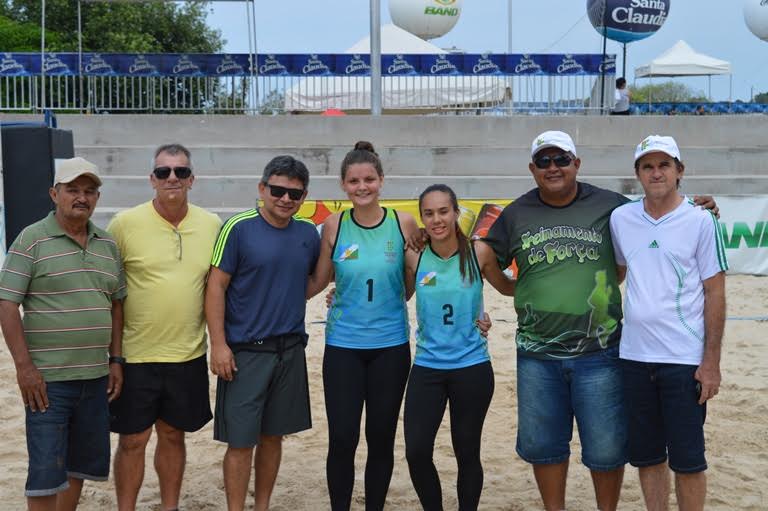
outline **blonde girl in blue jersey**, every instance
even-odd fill
[[[365,472],[365,509],[378,511],[383,509],[393,469],[393,451],[396,427],[410,365],[409,331],[404,278],[404,242],[418,230],[415,220],[411,215],[380,206],[379,195],[384,181],[381,163],[370,142],[358,142],[346,156],[341,167],[341,186],[353,204],[351,209],[332,215],[324,222],[319,260],[308,290],[309,297],[322,290],[333,276],[336,287],[326,324],[326,344],[323,363],[323,381],[329,432],[329,444],[326,468],[331,507],[335,511],[349,509],[354,481],[354,458],[359,439],[362,409],[366,409],[365,433],[368,451]]]
[[[458,466],[457,493],[459,511],[477,510],[483,483],[483,473],[480,456],[482,426],[494,391],[494,377],[486,342],[475,322],[483,315],[483,276],[501,293],[510,296],[514,294],[514,281],[504,275],[490,249],[482,243],[473,248],[458,224],[460,212],[456,195],[448,186],[439,184],[428,187],[419,198],[420,214],[430,241],[421,254],[410,250],[406,253],[406,285],[409,295],[415,291],[417,303],[417,348],[407,387],[404,417],[406,453],[411,478],[422,506],[427,511],[442,510],[442,493],[439,477],[433,462],[434,441],[448,402],[450,406],[451,435]]]

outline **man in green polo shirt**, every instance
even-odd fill
[[[26,410],[26,427],[29,464],[26,493],[29,510],[75,509],[77,505],[84,479],[107,480],[110,453],[108,403],[120,394],[122,383],[122,300],[125,295],[125,281],[116,244],[106,231],[96,227],[90,220],[98,199],[101,182],[96,166],[80,157],[56,161],[56,175],[49,193],[57,209],[42,220],[28,226],[21,232],[8,251],[0,276],[0,325],[16,368],[18,383]],[[25,308],[23,321],[19,310],[19,303]]]

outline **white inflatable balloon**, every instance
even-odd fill
[[[389,9],[392,20],[395,25],[425,40],[439,37],[446,34],[455,26],[460,16],[462,0],[389,0]]]
[[[747,0],[744,5],[744,16],[745,22],[748,28],[754,35],[763,40],[768,42],[768,0]]]

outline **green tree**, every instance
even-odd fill
[[[41,30],[39,24],[21,23],[14,21],[7,17],[0,14],[0,41],[2,41],[2,46],[1,50],[5,52],[40,52]],[[62,45],[61,39],[57,34],[46,31],[46,47],[51,51],[61,51]]]
[[[222,50],[224,43],[220,32],[206,26],[206,2],[188,2],[182,3],[150,1],[140,2],[81,2],[82,40],[83,52],[114,53],[214,53]],[[59,102],[68,105],[110,105],[107,110],[131,109],[135,111],[171,108],[195,111],[207,109],[216,104],[222,93],[220,80],[205,77],[205,83],[195,80],[144,79],[140,88],[127,88],[116,82],[91,88],[92,79],[84,83],[76,82],[65,94],[65,99]],[[40,51],[41,2],[37,0],[0,0],[0,51],[9,52]],[[46,50],[50,52],[74,52],[78,51],[77,6],[76,0],[46,0]],[[92,104],[96,93],[103,99]]]
[[[707,102],[709,101],[702,91],[696,90],[684,84],[672,81],[650,84],[632,89],[632,102],[637,103],[647,103],[649,99],[653,102]]]
[[[763,92],[765,93],[760,93],[754,96],[753,101],[754,103],[768,104],[768,92]]]
[[[205,2],[191,2],[183,3],[149,1],[145,2],[81,2],[83,51],[90,52],[141,53],[209,53],[221,51],[224,43],[220,32],[207,27],[205,22],[207,14]],[[46,49],[54,51],[78,51],[77,5],[74,0],[46,0],[46,41],[51,37],[60,47]],[[41,2],[37,0],[0,0],[0,14],[23,26],[41,26]],[[13,47],[13,42],[2,38],[3,51],[27,51],[26,47]]]

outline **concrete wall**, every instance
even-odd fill
[[[419,116],[349,117],[289,116],[237,116],[59,115],[59,127],[73,130],[77,153],[100,165],[105,176],[99,223],[116,211],[152,197],[148,181],[153,149],[162,143],[180,142],[191,148],[197,179],[192,192],[192,201],[225,215],[253,206],[259,177],[266,162],[277,154],[290,154],[304,161],[311,170],[310,198],[343,198],[338,186],[339,164],[356,140],[364,139],[373,142],[382,158],[386,177],[383,195],[387,198],[413,198],[428,184],[442,181],[453,186],[461,198],[513,198],[534,186],[527,167],[531,140],[540,132],[558,128],[572,134],[582,160],[580,179],[624,193],[639,193],[641,189],[633,176],[632,157],[635,144],[651,133],[674,135],[680,145],[687,168],[683,186],[684,193],[734,194],[768,194],[768,116],[588,117],[584,116],[534,117]],[[39,116],[5,116],[1,120],[40,120]]]

